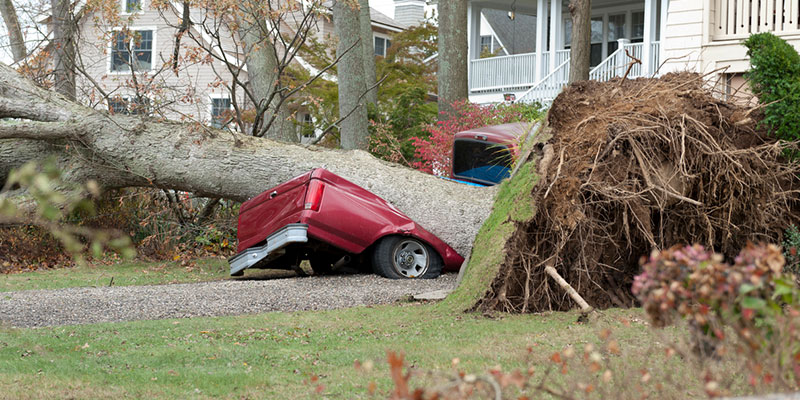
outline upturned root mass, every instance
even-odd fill
[[[572,309],[575,305],[564,290],[545,274],[545,267],[552,266],[593,308],[630,307],[635,301],[629,290],[634,276],[639,272],[639,259],[653,250],[680,244],[700,243],[732,258],[746,242],[780,242],[784,228],[799,221],[800,168],[783,157],[785,148],[797,144],[777,142],[760,123],[760,109],[722,100],[708,88],[701,75],[680,72],[656,79],[616,80],[609,82],[586,81],[571,85],[554,101],[547,120],[554,136],[545,147],[545,155],[539,165],[541,178],[530,195],[537,211],[531,220],[517,224],[516,231],[506,245],[506,258],[489,290],[475,307],[479,309],[518,312]]]

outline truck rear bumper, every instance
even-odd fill
[[[264,245],[246,249],[228,260],[230,265],[230,274],[234,275],[239,273],[245,269],[250,268],[279,250],[293,243],[304,243],[308,242],[308,224],[294,224],[287,225],[269,236]]]

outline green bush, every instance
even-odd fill
[[[766,104],[764,111],[765,117],[763,121],[777,138],[788,141],[794,141],[800,139],[800,56],[794,48],[784,40],[770,33],[759,33],[749,37],[743,44],[749,49],[747,53],[750,57],[751,68],[745,75],[751,85],[752,90],[762,104]],[[794,152],[793,157],[797,158],[798,152]]]

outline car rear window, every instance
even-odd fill
[[[510,175],[510,168],[512,164],[512,157],[507,147],[496,143],[473,140],[456,140],[454,144],[453,169],[453,174],[454,178],[469,180],[489,184],[495,184],[499,182]]]

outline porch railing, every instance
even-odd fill
[[[546,76],[550,71],[550,61],[552,53],[553,52],[544,52],[542,55],[544,58],[542,63],[543,67],[542,76]]]
[[[740,39],[754,33],[765,32],[774,32],[778,33],[791,32],[796,32],[800,30],[800,0],[712,0],[712,34],[714,40],[721,40]]]
[[[624,41],[620,41],[620,45],[617,50],[610,55],[602,62],[590,71],[590,80],[606,81],[616,77],[620,77],[624,76],[631,61],[626,52],[626,50],[634,57],[641,60],[643,52],[643,43],[637,43],[632,44]],[[631,78],[642,77],[642,65],[637,63],[632,65],[628,77]]]
[[[541,103],[550,103],[560,92],[566,84],[568,80],[570,68],[570,60],[568,56],[565,60],[533,87],[519,97],[518,102],[530,103],[537,101]]]
[[[544,61],[543,59],[543,69],[542,76],[544,77],[550,74],[550,60],[553,55],[553,51],[543,52]],[[555,65],[556,67],[562,64],[565,60],[569,59],[570,54],[570,50],[557,50],[555,56]]]
[[[651,69],[647,75],[657,75],[661,66],[662,61],[660,55],[660,42],[651,42],[650,65],[649,63]]]
[[[565,51],[560,56],[557,52],[557,57],[561,56],[563,60],[556,69],[519,97],[518,102],[532,102],[536,101],[545,104],[550,103],[560,92],[567,83],[569,78],[570,64],[569,52]],[[643,56],[644,43],[630,43],[624,39],[619,41],[618,49],[597,66],[590,71],[590,80],[607,81],[615,77],[623,77],[631,61],[630,57],[626,54],[626,50],[634,57],[641,60]],[[659,59],[659,42],[650,43],[651,49],[649,73],[644,73],[642,64],[633,64],[627,78],[636,78],[654,74],[658,67]]]
[[[494,57],[471,60],[470,83],[470,87],[471,91],[493,90],[520,87],[529,87],[535,83],[535,76],[537,53],[520,54]]]
[[[569,49],[566,49],[562,50],[557,50],[556,53],[556,60],[555,65],[560,65],[565,61],[570,59],[570,51]]]

